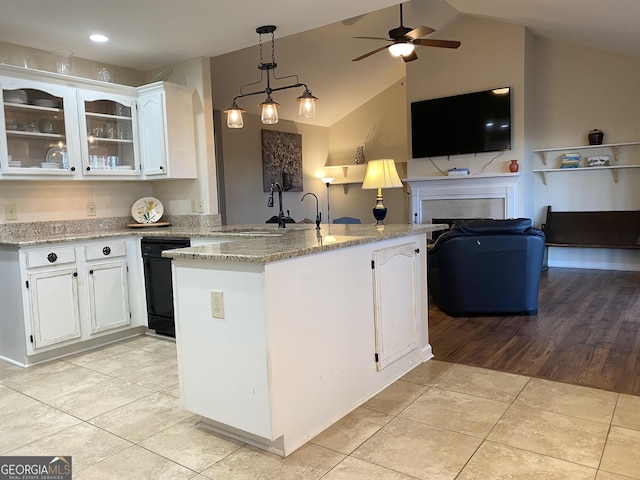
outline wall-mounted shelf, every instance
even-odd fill
[[[334,180],[331,185],[342,185],[345,195],[347,192],[349,185],[360,184],[364,181],[367,167],[367,163],[361,164],[357,164],[334,165],[325,165],[324,168],[327,176],[332,176]],[[396,162],[396,166],[401,179],[406,171],[406,162]]]
[[[547,165],[547,153],[552,152],[558,152],[563,151],[568,152],[574,150],[581,150],[601,148],[611,148],[613,151],[614,160],[617,161],[618,159],[618,147],[636,145],[640,145],[640,142],[628,142],[624,143],[605,144],[597,145],[586,145],[580,146],[558,147],[543,149],[539,149],[531,150],[535,153],[540,153],[542,156],[543,165]]]
[[[619,143],[595,145],[588,145],[565,147],[558,147],[532,150],[532,152],[537,153],[541,155],[543,163],[546,167],[548,158],[547,154],[551,152],[566,152],[587,150],[596,149],[610,149],[613,154],[613,161],[617,163],[618,159],[619,147],[640,145],[640,142],[627,142],[623,143]],[[540,173],[544,184],[547,185],[547,174],[553,172],[566,172],[606,170],[610,170],[613,177],[614,183],[618,183],[618,170],[629,168],[640,168],[640,165],[609,165],[607,166],[579,167],[575,168],[552,168],[534,169],[533,172]]]
[[[339,185],[358,183],[362,183],[366,172],[366,163],[364,164],[334,165],[325,165],[325,169],[327,173],[333,176],[334,180],[332,184],[341,184]]]
[[[607,170],[611,170],[613,177],[614,183],[617,183],[618,179],[617,172],[619,169],[640,168],[640,165],[622,165],[618,166],[600,166],[588,167],[566,168],[560,168],[538,169],[532,171],[534,172],[542,174],[543,182],[547,186],[547,181],[546,174],[552,172],[565,172],[586,171]]]

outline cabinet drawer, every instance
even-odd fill
[[[97,260],[116,257],[121,257],[126,255],[126,242],[122,241],[110,241],[107,242],[91,245],[85,247],[85,255],[87,261]]]
[[[37,267],[75,263],[76,260],[75,255],[75,251],[73,247],[65,247],[53,246],[49,249],[43,250],[26,252],[26,262],[27,268],[33,268]]]

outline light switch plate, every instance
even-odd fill
[[[95,203],[93,202],[87,202],[87,216],[96,216],[96,210]]]
[[[211,291],[211,314],[213,318],[217,318],[222,319],[224,318],[224,299],[222,291]]]
[[[17,209],[15,204],[6,204],[5,208],[5,212],[6,220],[17,220]]]

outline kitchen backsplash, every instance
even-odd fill
[[[15,235],[36,236],[58,234],[71,234],[92,231],[103,231],[127,228],[127,224],[135,222],[130,216],[126,217],[116,217],[76,220],[45,221],[4,224],[0,224],[0,236],[7,235]],[[162,217],[162,221],[169,221],[173,226],[180,227],[200,227],[217,226],[221,225],[221,219],[219,214],[212,215],[178,215],[174,216],[168,215]]]

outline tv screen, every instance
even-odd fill
[[[414,102],[411,108],[412,158],[420,158],[509,150],[511,146],[511,119],[510,88],[503,88]]]

